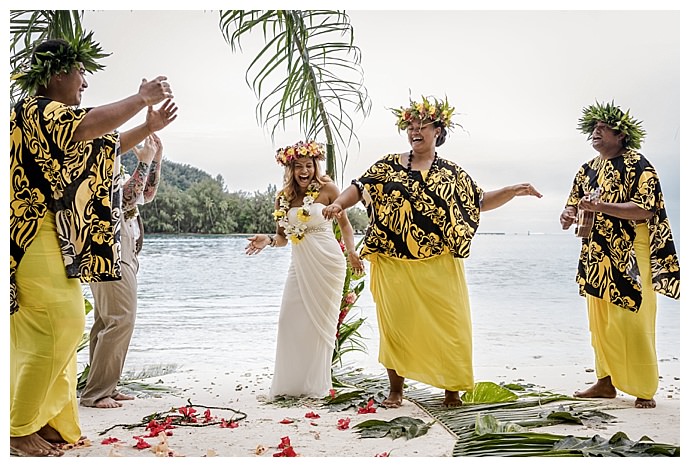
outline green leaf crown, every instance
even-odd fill
[[[35,52],[32,62],[11,77],[24,91],[30,94],[35,93],[38,88],[47,86],[51,77],[60,73],[68,73],[80,62],[86,71],[92,73],[105,67],[96,61],[111,54],[102,52],[101,46],[93,41],[93,31],[85,35],[69,40],[65,39],[65,43],[58,46],[56,51]]]
[[[607,125],[614,130],[619,131],[625,135],[624,147],[631,149],[639,149],[642,141],[646,134],[645,130],[641,127],[641,121],[636,120],[630,115],[629,110],[624,113],[612,100],[611,103],[602,104],[597,102],[593,105],[583,108],[583,115],[579,120],[577,129],[583,133],[588,134],[590,138],[597,123],[601,122]]]
[[[457,125],[450,120],[454,114],[455,108],[450,106],[448,102],[447,97],[443,100],[439,100],[432,96],[428,97],[422,96],[421,102],[417,102],[410,99],[410,104],[408,108],[402,107],[391,110],[397,119],[396,124],[399,130],[404,130],[415,120],[419,120],[423,122],[430,122],[434,123],[439,122],[446,128],[450,129]]]

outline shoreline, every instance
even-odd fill
[[[451,457],[456,437],[439,423],[433,423],[425,435],[412,439],[384,437],[362,439],[351,427],[365,420],[389,420],[401,416],[417,418],[427,423],[435,421],[427,412],[409,400],[405,400],[401,408],[395,409],[378,408],[375,413],[358,414],[354,408],[331,412],[317,401],[301,400],[298,405],[266,404],[266,398],[271,378],[271,369],[210,372],[191,368],[141,381],[149,384],[170,387],[175,393],[160,393],[156,398],[151,390],[132,401],[123,401],[123,407],[115,409],[79,408],[83,434],[87,436],[91,446],[80,446],[65,452],[65,457],[136,457],[140,459],[164,456],[193,458],[198,457],[242,457],[249,461],[265,462],[283,451],[278,448],[283,437],[289,437],[295,454],[302,458],[335,457],[374,457],[386,454],[391,457]],[[579,425],[556,425],[529,430],[553,434],[589,437],[598,434],[608,439],[617,432],[623,432],[634,442],[646,435],[655,442],[680,446],[680,363],[676,361],[660,362],[660,385],[656,397],[657,409],[634,409],[634,397],[620,394],[614,399],[600,400],[606,403],[605,412],[616,417],[611,423],[595,429]],[[567,395],[592,383],[595,377],[585,366],[534,366],[518,368],[505,367],[476,367],[474,380],[508,383],[536,384],[552,392]],[[185,406],[191,401],[200,417],[206,407],[211,407],[211,416],[228,420],[232,417],[241,418],[234,427],[221,428],[219,424],[197,427],[182,426],[174,428],[166,439],[167,445],[157,454],[150,448],[137,450],[135,436],[145,436],[148,432],[143,426],[130,430],[118,426],[101,435],[108,428],[121,424],[129,425],[140,423],[144,417]],[[364,369],[365,374],[383,375],[381,368]],[[162,442],[157,438],[142,438],[154,447]],[[350,419],[348,429],[337,428],[346,417]],[[110,444],[101,444],[108,438],[117,438]],[[236,413],[247,414],[245,419]]]

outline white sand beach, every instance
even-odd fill
[[[399,416],[409,416],[429,422],[434,419],[409,399],[398,409],[378,408],[375,413],[359,414],[354,410],[329,412],[327,408],[311,402],[288,407],[264,403],[271,377],[269,367],[253,372],[208,374],[189,369],[147,381],[174,389],[175,394],[163,393],[156,397],[142,396],[133,401],[124,401],[121,409],[80,408],[81,423],[88,440],[87,446],[80,446],[66,451],[65,457],[136,457],[137,465],[164,456],[187,458],[204,457],[244,457],[243,462],[265,462],[286,450],[279,447],[283,438],[288,437],[294,454],[301,459],[325,457],[342,458],[354,457],[369,458],[384,455],[391,457],[423,457],[446,458],[451,456],[456,437],[439,423],[434,423],[425,435],[408,440],[403,437],[396,439],[390,437],[361,439],[351,427],[367,419],[390,420]],[[681,439],[680,412],[680,366],[678,361],[660,362],[660,384],[656,399],[658,404],[656,409],[641,410],[633,407],[634,397],[622,394],[607,403],[606,412],[616,417],[614,421],[598,431],[580,425],[557,425],[537,429],[548,433],[589,437],[597,433],[608,439],[618,431],[625,432],[632,441],[646,435],[655,442],[680,445]],[[476,367],[476,381],[534,383],[559,394],[569,394],[592,383],[596,377],[587,367],[530,366],[521,368],[503,367]],[[188,402],[200,406],[213,407],[209,415],[227,420],[241,415],[214,407],[227,407],[246,415],[235,427],[221,428],[219,424],[200,427],[176,427],[164,438],[142,438],[152,447],[142,449],[136,448],[137,438],[150,433],[142,426],[130,430],[119,426],[101,434],[114,425],[137,424],[146,416],[185,406]],[[338,429],[348,417],[349,429]],[[198,418],[203,418],[204,408],[197,408]]]

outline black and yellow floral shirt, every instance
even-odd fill
[[[463,169],[451,161],[438,158],[424,177],[421,171],[409,171],[400,162],[400,155],[390,153],[371,166],[359,180],[365,189],[363,195],[370,220],[362,251],[362,257],[374,253],[402,259],[422,259],[449,253],[457,257],[465,258],[469,256],[470,244],[478,226],[480,214],[480,204],[483,192]]]
[[[73,141],[72,136],[89,109],[77,109],[44,97],[33,96],[22,100],[12,109],[10,120],[10,315],[18,311],[15,274],[27,249],[31,244],[41,226],[47,212],[54,212],[59,243],[64,261],[67,277],[80,279],[85,282],[117,279],[121,278],[119,247],[119,195],[113,191],[114,167],[119,145],[119,136],[115,133],[90,141]]]
[[[582,166],[576,175],[566,206],[576,206],[581,198],[598,187],[602,188],[601,201],[613,203],[632,202],[641,208],[653,213],[653,217],[647,221],[650,233],[651,267],[654,291],[675,299],[680,297],[680,269],[659,179],[654,168],[646,158],[632,149],[610,161],[597,157]],[[583,238],[576,279],[581,295],[592,295],[632,311],[638,311],[642,300],[639,271],[633,248],[635,236],[635,222],[596,212],[590,238]]]

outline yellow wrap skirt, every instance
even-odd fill
[[[407,260],[375,254],[367,256],[371,263],[371,276],[370,287],[376,306],[380,338],[379,360],[386,368],[395,370],[398,375],[436,387],[452,391],[469,390],[474,386],[472,359],[472,329],[469,296],[465,279],[463,260],[447,254],[421,260]]]
[[[587,295],[588,314],[592,345],[594,349],[596,374],[598,379],[610,376],[613,386],[626,393],[642,399],[652,399],[658,388],[658,365],[655,338],[655,329],[657,306],[651,278],[649,230],[646,223],[636,225],[634,247],[642,283],[642,302],[640,308],[636,313],[614,305],[601,299]]]
[[[79,279],[67,279],[56,232],[54,214],[49,212],[19,265],[16,275],[19,310],[10,317],[10,437],[29,436],[47,425],[55,429],[66,442],[74,443],[79,440],[81,433],[79,422],[76,385],[77,377],[77,363],[76,350],[84,332],[85,320],[84,300]]]

